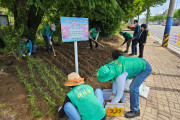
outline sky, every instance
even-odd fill
[[[169,4],[170,0],[166,0],[168,1],[161,6],[153,7],[150,8],[151,14],[151,16],[158,15],[156,14],[161,14],[166,10],[164,9],[168,9],[169,8]],[[180,8],[180,0],[176,0],[175,9],[176,9]],[[140,18],[145,18],[145,16],[146,12],[143,12],[140,16]]]

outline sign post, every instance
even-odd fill
[[[78,65],[78,48],[77,41],[75,41],[74,44],[75,58],[75,72],[79,74]]]
[[[78,73],[79,73],[78,66],[78,48],[77,41],[82,41],[89,40],[88,33],[89,29],[87,28],[89,28],[88,23],[88,18],[83,18],[67,17],[60,17],[61,23],[61,28],[62,38],[62,42],[74,42],[75,59],[75,72]]]

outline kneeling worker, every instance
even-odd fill
[[[84,84],[84,78],[82,78],[76,73],[74,72],[68,75],[68,80],[64,85],[72,88],[69,93],[68,92],[63,105],[63,106],[59,108],[59,117],[62,118],[66,114],[73,120],[106,120],[106,115],[105,110],[103,106],[103,102],[101,98],[97,98],[100,96],[96,96],[97,92],[102,92],[102,90],[98,89],[94,92],[93,88],[90,86],[86,84]]]

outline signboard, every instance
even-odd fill
[[[173,44],[178,45],[180,46],[180,34],[170,34],[169,37],[169,42]]]
[[[8,16],[6,15],[0,15],[0,26],[5,26],[9,24]]]
[[[89,29],[88,24],[88,18],[82,18],[66,17],[60,17],[61,23],[62,40],[62,42],[67,42],[82,41],[89,40],[88,33],[89,30],[88,27]]]

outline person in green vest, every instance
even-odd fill
[[[133,35],[132,34],[128,32],[123,32],[121,31],[119,32],[121,36],[122,35],[125,39],[125,40],[121,46],[122,46],[126,43],[127,43],[127,47],[125,51],[124,52],[124,53],[128,53],[129,49],[130,46],[132,41]]]
[[[130,107],[131,111],[126,113],[125,116],[127,118],[132,118],[138,116],[140,116],[139,101],[139,88],[140,86],[152,72],[152,68],[150,64],[146,60],[136,57],[125,57],[121,55],[120,51],[114,51],[112,54],[112,58],[115,60],[111,62],[110,63],[103,66],[99,69],[97,75],[98,81],[103,82],[107,81],[112,80],[113,84],[112,90],[112,94],[109,100],[112,102],[110,103],[118,103],[122,97],[124,92],[124,88],[126,79],[129,79],[134,78],[130,86]]]
[[[36,45],[32,45],[31,39],[30,41],[27,36],[23,36],[22,39],[24,39],[24,43],[19,46],[19,50],[20,52],[23,57],[26,57],[27,55],[30,56],[30,55],[35,53],[37,46]]]
[[[51,50],[52,52],[52,47],[54,44],[53,38],[53,34],[55,30],[55,24],[52,24],[49,26],[44,27],[42,31],[42,35],[44,39],[46,45],[46,49],[48,53],[49,54],[50,54],[49,43],[51,46]]]
[[[92,28],[89,32],[89,39],[90,45],[90,49],[93,49],[92,42],[92,41],[95,42],[96,46],[94,47],[98,48],[98,45],[97,40],[99,36],[100,31],[101,32],[100,28]]]
[[[58,113],[59,111],[59,117],[62,118],[63,118],[66,113],[71,119],[72,120],[106,120],[106,116],[105,109],[103,104],[103,100],[102,96],[96,96],[103,93],[101,89],[96,89],[95,93],[93,89],[90,85],[84,84],[84,78],[82,78],[76,73],[74,72],[70,74],[68,76],[68,81],[66,81],[64,85],[72,88],[69,93],[68,92],[63,105],[63,106],[59,108]]]

